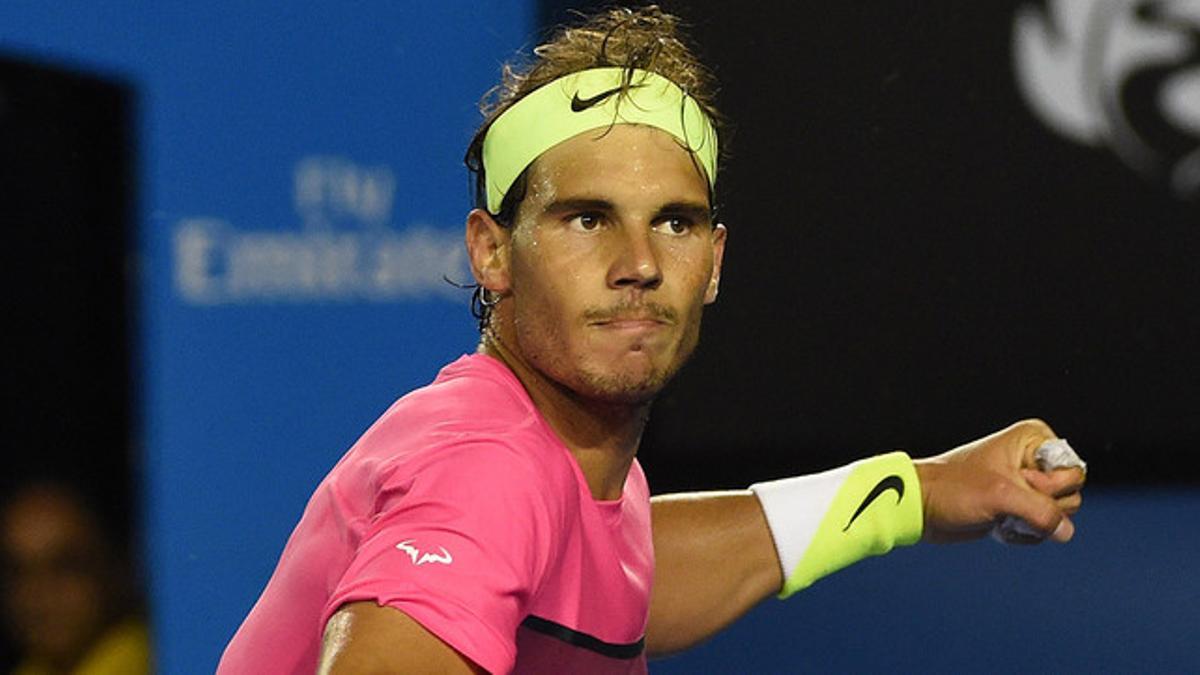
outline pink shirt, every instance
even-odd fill
[[[653,566],[648,486],[635,460],[619,501],[594,501],[576,461],[538,412],[515,376],[499,360],[472,354],[445,367],[434,382],[401,398],[366,432],[319,485],[288,542],[268,586],[224,652],[218,673],[312,673],[316,669],[324,625],[344,603],[369,600],[403,611],[474,662],[492,672],[645,673],[643,646]]]

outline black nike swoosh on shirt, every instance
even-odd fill
[[[602,102],[622,90],[622,87],[616,87],[590,97],[582,99],[579,96],[578,90],[573,96],[570,106],[573,112],[581,112],[594,106]],[[631,85],[629,89],[641,87],[646,85]]]
[[[843,529],[843,532],[847,531],[858,516],[876,499],[884,492],[890,489],[896,491],[897,495],[897,503],[899,503],[903,496],[905,487],[904,481],[897,475],[893,474],[885,477],[878,482],[866,496]]]

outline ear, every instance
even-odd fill
[[[712,273],[706,290],[704,300],[705,304],[712,304],[717,300],[727,233],[727,228],[722,224],[717,224],[714,228],[712,233],[713,259]]]
[[[487,212],[481,209],[474,209],[467,215],[465,239],[473,275],[479,285],[495,293],[504,294],[510,290],[511,284],[509,269],[509,249],[510,231],[502,226]]]

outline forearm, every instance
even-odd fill
[[[979,538],[1005,516],[1015,516],[1056,541],[1068,541],[1075,530],[1068,516],[1079,508],[1085,475],[1082,465],[1047,472],[1037,467],[1036,450],[1055,435],[1042,421],[1026,420],[987,437],[933,457],[914,462],[902,453],[889,453],[821,473],[756,484],[751,491],[715,492],[662,496],[652,500],[656,569],[647,642],[650,653],[665,653],[686,648],[718,632],[771,593],[780,591],[783,598],[864,557],[882,554],[896,546],[916,543],[923,535],[932,542]]]
[[[652,498],[652,518],[656,565],[646,649],[653,655],[679,651],[702,641],[727,626],[763,599],[779,591],[782,582],[780,566],[770,532],[758,500],[749,490],[666,495]]]
[[[732,622],[769,594],[782,591],[784,597],[864,557],[884,553],[896,545],[914,543],[921,534],[921,492],[912,462],[902,453],[889,453],[822,473],[757,484],[749,491],[663,496],[653,502],[654,541],[657,560],[648,643],[653,651],[675,651],[699,642]]]

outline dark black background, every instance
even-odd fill
[[[90,491],[118,529],[127,530],[131,505],[131,432],[134,385],[130,363],[133,293],[128,274],[131,267],[134,157],[132,92],[125,84],[53,67],[0,57],[0,227],[4,233],[3,262],[5,333],[4,383],[5,465],[0,487],[31,477],[61,476]]]
[[[118,546],[129,546],[137,525],[132,437],[134,380],[129,358],[132,348],[133,290],[130,282],[134,193],[133,91],[124,83],[0,56],[0,229],[4,237],[2,274],[4,317],[4,470],[0,474],[0,500],[6,500],[19,483],[33,479],[66,480],[84,495]],[[0,631],[0,668],[7,672],[12,657]]]
[[[1200,337],[1200,204],[1174,197],[1167,188],[1126,168],[1109,149],[1082,147],[1055,134],[1032,115],[1017,89],[1010,52],[1016,3],[962,3],[945,0],[921,3],[665,2],[663,6],[685,18],[702,55],[722,81],[719,105],[734,124],[730,158],[719,177],[718,202],[730,232],[720,300],[707,315],[700,353],[656,405],[640,456],[657,490],[742,485],[759,478],[822,469],[891,447],[929,455],[1029,416],[1044,417],[1089,460],[1092,483],[1200,481],[1191,453],[1200,440],[1200,360],[1194,352]],[[542,24],[550,27],[571,17],[560,2],[544,4]]]

